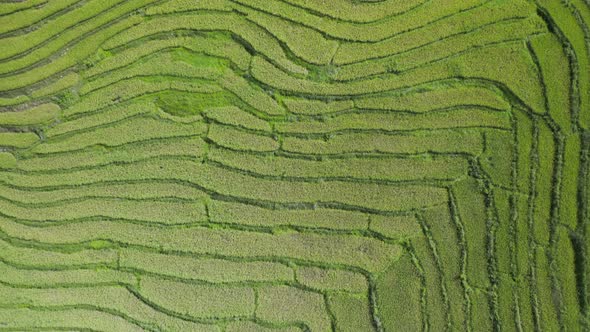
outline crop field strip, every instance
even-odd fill
[[[590,193],[590,6],[587,0],[358,0],[62,0],[0,1],[0,331],[458,331],[581,331],[590,329]]]

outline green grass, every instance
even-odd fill
[[[366,277],[359,273],[343,270],[327,270],[316,267],[299,267],[296,271],[296,277],[298,282],[310,288],[322,291],[344,291],[362,294],[366,293],[368,286]]]
[[[331,327],[331,319],[327,312],[326,304],[322,295],[317,293],[302,290],[286,286],[268,286],[260,289],[258,293],[258,305],[256,311],[256,315],[261,319],[275,324],[288,323],[302,323],[309,329],[315,331],[330,331]],[[286,307],[290,308],[290,310],[281,310]]]
[[[419,330],[423,328],[425,323],[425,314],[423,311],[423,290],[421,280],[423,276],[413,263],[410,255],[406,253],[400,260],[393,265],[376,280],[377,292],[381,294],[378,298],[378,303],[383,321],[384,328],[390,331],[401,330]]]

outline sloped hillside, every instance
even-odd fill
[[[590,134],[590,3],[585,0],[0,0],[0,331],[321,331],[587,331],[590,327],[589,154]]]

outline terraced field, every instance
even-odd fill
[[[268,331],[590,331],[590,176],[590,3],[585,0],[0,0],[0,331]]]

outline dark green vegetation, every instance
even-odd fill
[[[590,329],[590,176],[590,5],[586,0],[51,0],[0,1],[0,331],[355,331],[586,331]]]

